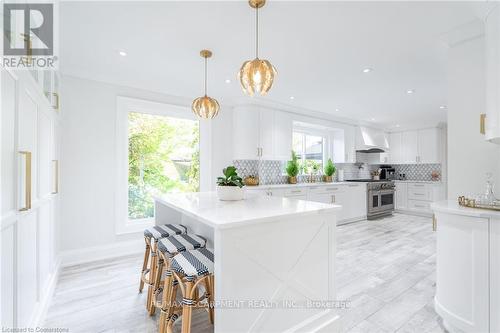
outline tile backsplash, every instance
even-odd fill
[[[399,176],[399,174],[405,174],[407,180],[415,180],[426,181],[431,180],[431,174],[433,171],[437,171],[441,178],[442,175],[441,164],[401,164],[399,165],[393,165],[396,171],[396,175]]]
[[[243,178],[250,175],[258,176],[260,184],[286,184],[288,178],[285,172],[286,161],[252,160],[234,160],[234,165],[238,170],[239,175]],[[400,165],[393,165],[396,170],[396,175],[405,174],[407,180],[431,180],[431,175],[432,171],[437,171],[441,176],[441,164],[404,164]],[[370,178],[370,172],[378,169],[379,165],[372,165],[362,164],[361,167],[357,164],[347,163],[336,163],[337,170],[344,169],[344,179],[365,179]],[[305,182],[309,180],[309,176],[298,176],[298,182]],[[321,175],[317,175],[315,181],[321,181]],[[335,180],[338,180],[338,171],[335,175]]]

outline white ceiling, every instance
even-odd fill
[[[269,1],[260,13],[260,57],[269,59],[278,70],[277,80],[265,100],[363,121],[372,121],[385,127],[404,126],[417,122],[446,120],[446,110],[440,110],[439,105],[446,105],[446,45],[442,35],[458,26],[474,20],[480,3],[474,2],[288,2]],[[248,101],[250,97],[244,97],[235,76],[243,60],[254,59],[254,13],[245,1],[233,2],[119,2],[62,2],[60,8],[61,70],[66,74],[192,98],[201,96],[203,87],[203,62],[198,53],[203,48],[210,48],[215,54],[209,62],[209,94],[223,103],[231,104]],[[365,74],[361,71],[366,67],[373,68],[373,72]],[[128,53],[124,58],[118,54],[119,49]],[[405,92],[413,88],[416,92],[410,95]]]

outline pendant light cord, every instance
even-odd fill
[[[256,9],[256,57],[258,60],[259,43],[259,19],[258,12],[259,8],[257,4]]]
[[[204,86],[205,96],[207,96],[207,57],[205,57],[205,75]]]

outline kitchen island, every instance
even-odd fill
[[[163,195],[155,198],[156,224],[181,223],[187,226],[189,231],[199,234],[208,239],[208,247],[213,247],[215,255],[215,333],[246,332],[335,332],[339,329],[336,307],[343,305],[335,300],[335,281],[336,215],[342,206],[287,198],[250,195],[243,201],[220,201],[214,192]]]

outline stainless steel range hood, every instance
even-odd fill
[[[356,130],[356,151],[363,153],[381,153],[385,152],[389,150],[389,146],[388,139],[386,133],[381,130],[367,127],[360,126]]]

